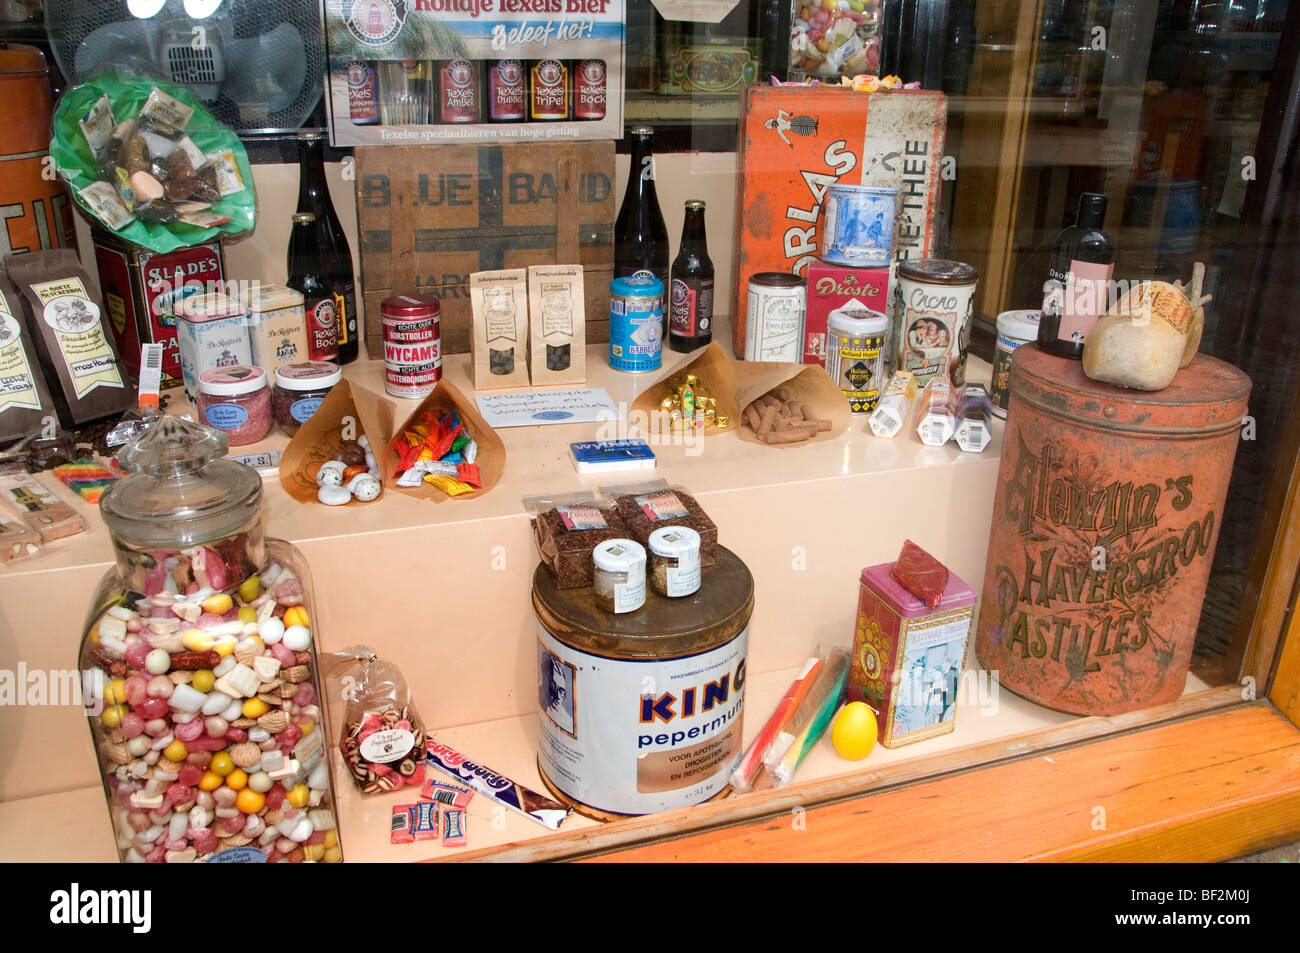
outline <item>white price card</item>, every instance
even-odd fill
[[[478,395],[475,399],[480,412],[488,424],[494,428],[502,428],[539,425],[585,423],[616,419],[618,411],[604,388],[584,388],[567,390],[531,391]]]

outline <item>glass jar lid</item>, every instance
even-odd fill
[[[263,481],[254,469],[223,458],[229,448],[225,433],[170,415],[163,415],[150,427],[123,447],[116,456],[120,467],[130,472],[107,489],[100,501],[100,512],[116,542],[143,549],[174,548],[212,542],[244,528],[259,517]]]
[[[300,391],[311,391],[330,389],[341,380],[342,374],[341,367],[334,362],[322,361],[307,361],[283,365],[275,371],[275,386],[283,390]]]
[[[205,371],[199,375],[199,393],[214,396],[236,396],[254,393],[266,386],[266,374],[263,368],[245,365],[233,365]]]
[[[678,560],[698,555],[700,547],[700,534],[695,530],[685,526],[675,526],[658,529],[652,532],[648,538],[648,544],[650,552],[662,557]]]
[[[612,539],[601,542],[594,548],[593,557],[595,567],[603,571],[621,573],[637,573],[644,575],[646,557],[645,550],[639,543],[626,539]]]

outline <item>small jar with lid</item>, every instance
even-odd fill
[[[611,539],[598,544],[593,551],[594,572],[593,576],[595,604],[604,611],[617,614],[635,611],[644,605],[646,596],[646,551],[639,543],[626,539]]]
[[[699,590],[701,583],[700,550],[700,535],[696,530],[683,526],[672,526],[659,529],[651,533],[648,539],[651,584],[659,594],[672,598],[687,596]]]
[[[1004,419],[1007,414],[1006,407],[1009,394],[1009,375],[1015,350],[1027,343],[1036,342],[1039,331],[1041,312],[1033,310],[1013,310],[1000,313],[996,320],[996,346],[993,363],[990,392],[993,413]]]
[[[230,447],[249,445],[263,439],[269,431],[272,423],[271,393],[267,386],[266,373],[263,368],[246,365],[236,365],[203,372],[199,377],[198,411],[204,423],[224,433]]]
[[[303,424],[313,416],[331,389],[342,379],[342,369],[337,363],[325,361],[306,361],[283,365],[276,370],[272,396],[272,410],[275,423],[289,436],[293,436]]]

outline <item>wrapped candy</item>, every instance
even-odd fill
[[[696,374],[687,374],[682,377],[671,377],[666,383],[668,392],[661,402],[660,408],[669,414],[673,430],[696,430],[711,426],[725,429],[729,424],[729,416],[717,413],[717,401],[707,389],[701,386]]]
[[[837,77],[876,72],[880,58],[880,0],[811,0],[795,7],[790,44],[792,69],[816,77]]]

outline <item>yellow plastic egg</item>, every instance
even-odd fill
[[[310,796],[310,791],[307,785],[303,784],[298,784],[287,793],[286,800],[292,807],[299,808],[306,806]]]
[[[269,709],[269,705],[261,699],[255,697],[249,699],[244,702],[241,710],[243,717],[255,719],[267,713]]]
[[[315,861],[320,861],[323,857],[326,849],[323,844],[305,844],[303,848],[306,860]]]
[[[223,785],[223,777],[211,770],[205,772],[198,784],[199,790],[208,791],[214,791]]]
[[[325,837],[321,845],[327,849],[337,846],[338,841],[336,831],[331,829],[325,833]]]
[[[304,738],[313,732],[315,725],[313,721],[309,720],[305,720],[298,723],[298,726],[301,730]]]
[[[188,754],[188,750],[184,742],[178,740],[174,740],[162,750],[163,756],[170,761],[179,763],[184,761]]]
[[[876,744],[878,733],[878,726],[875,712],[863,702],[850,702],[843,707],[834,720],[831,733],[832,744],[841,757],[853,761],[861,760],[869,754]]]
[[[226,751],[215,753],[210,763],[210,770],[220,776],[224,777],[231,774],[236,768],[230,756]]]
[[[300,625],[307,627],[311,626],[307,611],[301,606],[295,606],[286,610],[283,619],[285,626]]]
[[[341,850],[337,846],[326,848],[322,861],[326,863],[338,863],[341,859]]]
[[[232,635],[228,636],[223,636],[214,643],[213,649],[223,658],[232,654],[238,642],[235,636]]]
[[[246,787],[238,791],[235,804],[238,810],[247,814],[257,814],[265,805],[265,795]]]
[[[104,686],[104,700],[110,704],[115,705],[119,705],[125,703],[124,679],[114,679],[107,682]]]
[[[206,694],[212,690],[215,682],[215,675],[211,669],[200,669],[193,672],[191,683],[191,687],[198,691]]]
[[[245,624],[258,622],[257,611],[248,606],[243,606],[238,611],[237,615],[238,621]]]
[[[240,791],[246,787],[248,782],[248,775],[241,769],[237,767],[227,775],[225,779],[225,784],[233,790]]]

